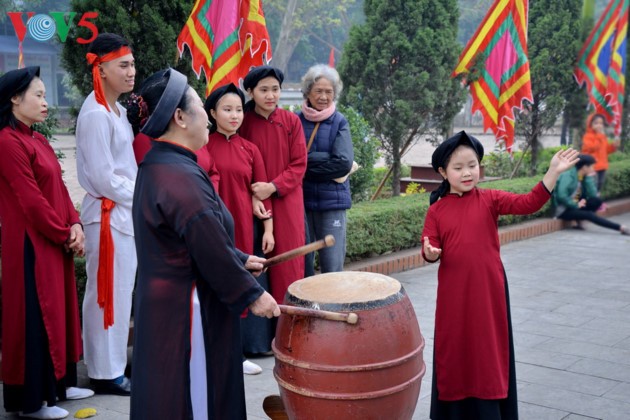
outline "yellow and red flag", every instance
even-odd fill
[[[238,86],[240,81],[249,71],[251,67],[269,63],[272,57],[270,40],[268,34],[261,0],[196,0],[192,12],[177,39],[177,45],[181,56],[184,50],[184,46],[188,46],[192,56],[192,67],[198,78],[204,72],[207,81],[206,95],[208,95],[217,87],[231,82]]]
[[[473,101],[472,112],[480,111],[483,117],[484,132],[491,128],[498,142],[503,140],[507,150],[511,152],[514,139],[514,109],[522,109],[524,99],[533,102],[529,64],[527,53],[527,22],[528,0],[496,0],[487,13],[477,30],[460,55],[459,62],[452,76],[469,73],[478,60],[484,60],[477,79],[470,82],[470,92]]]
[[[603,115],[609,123],[613,125],[616,136],[621,133],[621,118],[625,87],[626,45],[628,22],[628,9],[630,0],[611,0],[591,32],[578,56],[578,63],[575,70],[574,75],[579,85],[586,85],[590,103],[595,108],[595,112]]]

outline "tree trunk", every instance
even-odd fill
[[[393,147],[392,162],[392,176],[391,180],[392,184],[392,196],[396,197],[400,195],[400,184],[401,162],[401,155],[400,151],[398,147]]]
[[[293,21],[298,2],[298,0],[289,0],[286,9],[283,19],[281,29],[276,47],[274,48],[273,55],[273,66],[286,73],[289,61],[300,39],[302,31],[294,32],[294,26]]]

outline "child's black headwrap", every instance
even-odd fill
[[[479,159],[479,163],[482,160],[484,153],[483,145],[474,137],[469,135],[464,131],[460,131],[460,132],[446,140],[437,147],[432,156],[432,161],[431,163],[434,170],[439,173],[439,167],[446,169],[447,163],[451,155],[456,148],[461,145],[468,145],[475,151]],[[450,185],[446,179],[442,183],[439,188],[431,193],[430,200],[431,205],[436,202],[450,190]]]

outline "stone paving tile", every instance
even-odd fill
[[[588,343],[558,338],[552,338],[537,345],[537,349],[577,356],[585,359],[589,359],[607,361],[613,363],[623,363],[630,364],[630,350],[623,349],[615,347],[601,345],[596,343]]]
[[[605,398],[593,396],[558,388],[535,384],[531,384],[520,391],[518,396],[520,401],[556,409],[570,413],[588,417],[610,420],[627,420],[630,412],[630,404],[626,402],[613,400]]]
[[[589,375],[596,377],[626,382],[630,382],[630,365],[626,363],[612,362],[594,359],[582,359],[570,367],[569,368],[570,371]],[[630,363],[630,359],[625,361]]]
[[[569,414],[568,412],[559,410],[553,408],[545,407],[538,405],[526,403],[519,403],[519,415],[521,419],[551,420],[559,420],[567,418]]]
[[[603,396],[606,398],[623,402],[630,402],[630,383],[624,382],[619,384]]]
[[[554,369],[533,364],[517,363],[517,377],[519,381],[547,386],[595,396],[602,396],[617,386],[619,381],[607,379],[600,377],[576,373],[560,369]],[[578,360],[573,366],[580,363]]]
[[[534,365],[555,369],[565,369],[582,359],[578,356],[541,350],[537,350],[536,348],[524,348],[518,345],[515,347],[516,361],[523,364]],[[522,379],[519,374],[518,378]]]

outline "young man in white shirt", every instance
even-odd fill
[[[87,192],[81,206],[81,217],[85,232],[86,268],[88,277],[83,305],[83,323],[84,357],[90,379],[96,393],[123,395],[130,395],[131,381],[123,375],[127,364],[127,345],[134,284],[137,266],[131,210],[137,167],[132,146],[133,134],[124,109],[117,101],[120,95],[134,90],[135,64],[133,54],[128,42],[122,36],[103,32],[91,44],[86,57],[92,68],[94,88],[83,104],[77,122],[76,132],[77,150],[77,171],[80,184]]]

